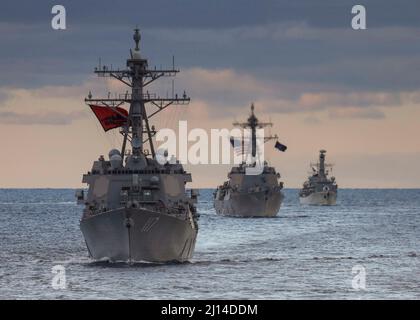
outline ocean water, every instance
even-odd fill
[[[267,219],[241,219],[216,216],[212,206],[212,190],[202,190],[198,207],[201,216],[199,235],[194,256],[190,263],[165,265],[145,264],[128,265],[94,262],[89,259],[79,227],[79,223],[82,207],[75,205],[73,189],[0,189],[0,298],[7,299],[244,299],[420,299],[420,190],[339,190],[338,206],[328,207],[299,206],[296,190],[285,190],[285,201],[277,218]],[[65,266],[66,289],[54,289],[52,268],[56,265]]]

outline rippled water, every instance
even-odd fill
[[[93,262],[89,259],[78,224],[82,208],[74,203],[74,190],[29,190],[14,190],[2,189],[0,193],[0,298],[15,299],[62,298],[161,299],[198,299],[217,298],[238,299],[242,298],[257,299],[331,299],[360,299],[399,298],[420,299],[420,190],[340,190],[337,207],[312,207],[298,205],[297,190],[285,190],[286,199],[277,218],[267,219],[249,219],[227,218],[216,216],[211,203],[211,190],[202,190],[199,205],[201,215],[199,236],[193,260],[189,263],[165,265],[139,264],[133,266]],[[51,285],[53,274],[50,269],[58,263],[66,267],[67,289],[54,290]],[[355,291],[352,287],[352,267],[362,265],[366,271],[366,290]]]

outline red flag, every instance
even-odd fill
[[[128,113],[125,109],[118,107],[113,108],[109,107],[99,106],[93,105],[89,105],[90,107],[101,124],[105,132],[106,131],[125,125],[127,122]]]

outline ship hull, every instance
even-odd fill
[[[223,200],[214,200],[214,206],[217,214],[222,215],[236,217],[275,217],[278,213],[284,196],[281,192],[275,193],[268,196],[263,192],[255,192],[257,193],[237,194],[233,195],[232,198]]]
[[[308,205],[336,205],[337,194],[336,192],[326,191],[327,192],[321,191],[323,192],[316,192],[312,193],[305,197],[301,196],[299,197],[300,201],[301,204]]]
[[[91,257],[96,260],[102,260],[132,262],[152,262],[156,263],[175,262],[183,262],[189,260],[192,256],[194,250],[197,234],[197,230],[191,221],[187,220],[183,220],[161,213],[151,211],[144,209],[127,209],[123,208],[102,213],[82,220],[80,224],[81,230],[84,236],[87,247]]]

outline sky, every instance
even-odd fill
[[[232,128],[232,121],[246,119],[253,101],[260,120],[273,122],[272,133],[277,133],[280,141],[289,147],[285,153],[276,152],[270,144],[266,144],[266,158],[281,174],[286,187],[299,188],[307,176],[310,162],[316,161],[320,149],[327,149],[327,161],[334,164],[333,172],[341,188],[420,188],[420,1],[342,1],[223,0],[85,1],[59,1],[66,9],[66,30],[52,30],[51,25],[53,1],[3,0],[0,12],[0,147],[2,151],[0,174],[0,188],[63,187],[81,187],[81,175],[90,169],[93,161],[121,143],[117,132],[104,133],[83,100],[90,90],[95,97],[126,90],[117,83],[94,76],[92,72],[99,59],[106,64],[123,67],[133,45],[132,35],[135,25],[142,31],[141,52],[151,66],[167,66],[172,64],[172,55],[181,73],[175,78],[175,89],[181,93],[185,88],[192,100],[188,107],[175,107],[162,113],[151,122],[158,128],[176,128],[177,120],[188,120],[188,128]],[[226,179],[229,165],[187,165],[193,176],[193,187],[215,187]],[[360,3],[366,7],[367,30],[353,30],[351,7]],[[171,88],[171,79],[164,79],[155,89],[164,94]]]

